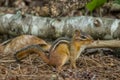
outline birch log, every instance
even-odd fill
[[[120,20],[118,19],[103,18],[87,16],[68,17],[54,18],[43,17],[39,17],[35,16],[27,15],[22,16],[20,12],[16,13],[18,14],[12,14],[0,15],[0,34],[4,34],[15,35],[15,36],[23,34],[30,34],[38,36],[45,38],[56,38],[62,36],[71,36],[74,30],[76,29],[80,29],[89,34],[95,39],[111,39],[120,38]]]

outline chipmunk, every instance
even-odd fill
[[[76,68],[76,61],[80,55],[83,50],[85,49],[85,45],[87,45],[93,42],[93,40],[91,36],[87,34],[80,30],[75,30],[75,31],[72,38],[70,46],[70,51],[71,55],[70,56],[71,66],[74,68]]]
[[[27,53],[34,53],[32,52],[39,54],[43,61],[50,65],[56,66],[58,72],[59,71],[60,71],[63,65],[69,60],[71,61],[71,67],[72,65],[75,69],[76,67],[76,60],[79,56],[81,52],[81,46],[84,45],[91,43],[92,39],[90,36],[86,35],[81,35],[83,34],[82,31],[78,30],[75,30],[74,34],[72,38],[72,39],[67,38],[65,37],[59,38],[54,42],[49,50],[49,57],[45,55],[45,53],[40,46],[36,45],[27,46],[26,48],[23,48],[16,52],[15,55],[16,60],[20,60],[19,59],[20,54],[24,54],[23,55]]]
[[[14,55],[16,60],[19,61],[22,59],[24,58],[21,58],[20,60],[19,56],[23,56],[21,55],[27,56],[27,53],[35,53],[39,54],[43,61],[50,65],[55,66],[56,66],[58,72],[59,71],[60,71],[62,66],[68,61],[70,56],[70,54],[69,50],[70,52],[69,47],[70,41],[68,40],[71,40],[65,37],[61,37],[63,38],[59,38],[55,41],[54,42],[51,47],[49,51],[49,56],[46,56],[44,50],[40,47],[42,46],[36,45],[31,45],[21,49],[14,54],[16,55]]]

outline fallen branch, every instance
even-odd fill
[[[120,48],[120,40],[98,40],[100,41],[95,41],[89,45],[86,45],[86,48]]]

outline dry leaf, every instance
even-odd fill
[[[8,53],[6,54],[13,53],[18,50],[22,48],[27,46],[31,45],[35,44],[33,45],[37,44],[46,45],[47,46],[46,49],[47,51],[49,49],[50,45],[49,46],[45,40],[44,42],[44,40],[32,35],[23,35],[19,36],[13,39],[7,44],[5,45],[4,52],[5,54]]]

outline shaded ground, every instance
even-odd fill
[[[69,63],[67,64],[63,67],[63,71],[59,73],[55,72],[55,68],[51,67],[43,62],[42,61],[38,56],[39,55],[33,54],[31,55],[25,59],[24,59],[22,64],[18,64],[17,62],[13,62],[15,61],[12,57],[11,58],[9,54],[9,56],[3,57],[1,54],[0,59],[0,80],[120,80],[120,59],[109,54],[96,53],[96,54],[87,55],[83,55],[80,57],[79,58],[77,62],[77,69],[72,69],[69,67]]]
[[[1,0],[0,3],[0,13],[16,13],[18,11],[22,11],[20,12],[24,15],[25,14],[29,14],[37,16],[54,17],[56,18],[57,17],[74,16],[78,16],[85,15],[87,11],[85,7],[88,2],[92,0]],[[101,11],[102,17],[116,18],[120,19],[120,9],[114,9],[113,5],[112,7],[111,5],[112,5],[114,0],[108,0],[109,2],[105,4],[102,7],[101,5],[101,9],[99,12],[99,8],[97,8],[94,12],[93,10],[93,15],[91,16],[95,16],[99,17],[99,15]],[[90,15],[92,14],[87,14]]]

